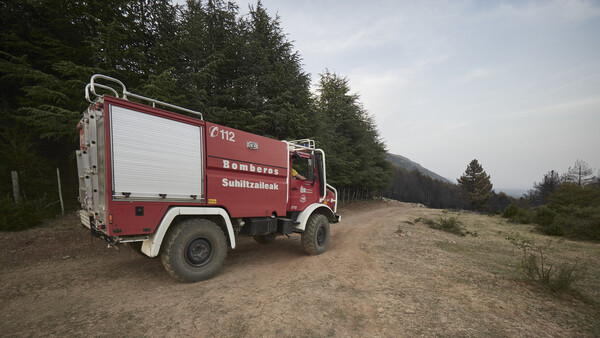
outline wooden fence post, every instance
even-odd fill
[[[13,192],[15,203],[18,204],[20,200],[20,196],[19,185],[18,175],[17,171],[11,171],[12,178]]]
[[[59,199],[60,199],[61,209],[61,210],[63,217],[65,213],[64,210],[64,205],[62,195],[61,185],[60,174],[59,168],[56,168],[58,185]]]

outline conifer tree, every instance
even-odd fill
[[[331,179],[333,183],[341,187],[362,188],[374,191],[382,189],[388,185],[391,174],[391,167],[386,158],[386,152],[384,142],[380,139],[373,119],[362,106],[357,94],[352,94],[347,79],[326,71],[321,77],[318,90],[319,94],[316,101],[317,111],[315,122],[316,138],[327,153],[328,172],[332,171]]]
[[[476,159],[473,159],[467,167],[464,174],[457,180],[459,185],[462,189],[464,194],[471,204],[476,210],[481,209],[483,205],[487,202],[487,200],[493,196],[492,189],[492,184],[490,181],[490,177],[483,169],[483,168]]]
[[[569,167],[567,172],[562,176],[563,181],[568,182],[575,183],[581,186],[591,183],[594,179],[593,174],[593,169],[589,167],[588,163],[582,160],[577,159],[573,167]]]

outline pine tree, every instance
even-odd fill
[[[481,209],[488,199],[493,196],[492,189],[492,184],[490,181],[490,177],[483,169],[483,168],[476,159],[473,159],[467,167],[464,174],[457,180],[460,187],[462,188],[463,192],[473,207],[477,210]]]
[[[560,187],[561,183],[559,176],[557,172],[552,170],[545,174],[541,182],[534,182],[534,185],[532,189],[528,191],[527,195],[526,195],[531,204],[535,206],[539,205],[543,205],[547,203],[550,195],[558,188]]]
[[[573,167],[569,167],[567,172],[563,176],[563,181],[568,182],[575,183],[581,186],[586,185],[593,182],[594,179],[593,174],[593,169],[589,167],[588,163],[582,160],[577,159]]]
[[[293,45],[287,39],[281,27],[279,17],[271,18],[259,0],[255,7],[251,6],[248,18],[241,21],[244,44],[242,49],[244,57],[241,63],[239,82],[247,92],[246,101],[257,125],[262,133],[278,139],[291,139],[307,137],[310,131],[309,122],[313,112],[310,90],[310,77],[301,69],[301,60],[299,54],[293,51]]]
[[[362,106],[357,94],[351,94],[348,80],[335,74],[327,72],[321,75],[318,91],[319,95],[316,100],[317,106],[317,114],[313,122],[316,133],[315,137],[327,154],[328,171],[334,173],[329,177],[335,185],[342,187],[367,189],[373,192],[384,188],[390,183],[391,169],[390,165],[386,158],[386,151],[384,142],[380,139],[373,119]]]

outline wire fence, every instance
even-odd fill
[[[1,182],[3,190],[8,193],[2,197],[10,196],[10,198],[16,205],[25,201],[36,201],[40,208],[51,210],[64,213],[77,209],[78,205],[77,197],[78,191],[78,177],[68,170],[56,168],[49,168],[32,167],[19,170],[12,170],[8,173],[4,173]]]

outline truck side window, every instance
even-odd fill
[[[292,168],[300,175],[304,177],[308,180],[312,180],[312,179],[314,175],[314,161],[311,156],[311,158],[293,158],[292,163]]]

